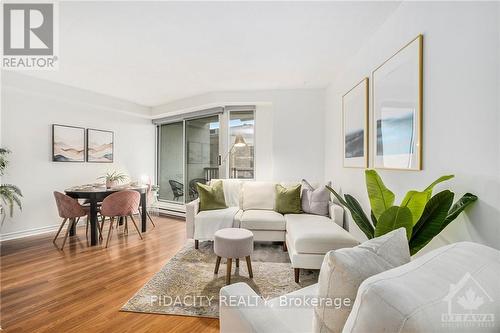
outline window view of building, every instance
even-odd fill
[[[248,111],[231,111],[229,115],[229,141],[231,145],[235,144],[230,153],[229,160],[229,178],[248,179],[254,179],[255,139],[254,135],[255,121],[254,110],[250,110]]]

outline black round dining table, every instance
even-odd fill
[[[90,228],[91,230],[90,245],[94,246],[98,244],[98,223],[97,219],[98,207],[98,203],[103,201],[105,197],[113,193],[124,190],[133,190],[139,192],[141,196],[140,203],[141,222],[142,226],[142,232],[146,232],[146,217],[147,219],[146,202],[147,186],[137,185],[139,186],[121,186],[113,188],[107,188],[103,185],[101,186],[85,186],[69,188],[65,190],[66,195],[76,199],[86,199],[90,206]],[[74,235],[76,233],[76,229],[74,226],[70,231],[70,235]]]

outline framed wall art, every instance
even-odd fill
[[[372,72],[373,117],[372,128],[373,156],[373,167],[381,169],[416,170],[422,170],[422,114],[423,92],[423,36],[419,35]]]
[[[87,162],[112,163],[114,159],[114,133],[111,131],[92,129],[87,129]]]
[[[369,79],[366,77],[342,96],[343,140],[343,167],[365,168],[368,167],[368,133],[369,91]]]
[[[68,126],[64,125],[52,124],[52,161],[57,162],[85,162],[85,129],[81,127]]]

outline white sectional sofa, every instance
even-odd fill
[[[416,333],[439,332],[498,332],[500,327],[500,285],[497,280],[500,273],[500,251],[480,244],[468,242],[461,242],[442,247],[399,267],[391,269],[370,277],[363,282],[359,288],[351,311],[344,326],[339,329],[344,333],[391,332],[411,332]],[[318,296],[318,283],[268,301],[261,298],[246,283],[237,283],[220,288],[220,333],[263,333],[268,332],[297,333],[314,332],[313,324],[314,306],[303,301]],[[235,306],[230,303],[232,299],[250,300],[248,306],[242,305]],[[289,304],[298,304],[295,306],[285,306]],[[473,306],[467,306],[473,300]]]
[[[291,262],[295,272],[295,279],[298,283],[301,268],[310,269],[320,269],[324,254],[331,250],[358,245],[359,243],[349,232],[344,229],[343,208],[333,202],[329,202],[329,217],[309,214],[287,214],[283,215],[274,211],[275,201],[275,187],[277,183],[269,182],[248,181],[225,179],[223,183],[225,197],[228,208],[219,210],[199,211],[199,201],[196,200],[186,205],[186,223],[187,237],[195,240],[195,248],[199,241],[213,240],[213,234],[219,229],[226,227],[240,227],[253,231],[255,241],[276,241],[284,243],[284,249],[289,251]],[[294,185],[289,183],[280,183],[285,186]]]

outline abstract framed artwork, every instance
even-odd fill
[[[68,126],[64,125],[52,124],[52,161],[57,162],[85,162],[85,129],[81,127]]]
[[[372,103],[373,109],[372,131],[373,153],[373,167],[380,169],[415,170],[422,170],[422,131],[423,75],[423,36],[419,35],[372,72]]]
[[[368,123],[369,101],[368,93],[369,87],[369,79],[365,78],[357,84],[342,96],[343,134],[343,167],[364,168],[368,167]]]
[[[112,163],[114,159],[114,133],[111,131],[92,129],[87,129],[87,162],[106,163]]]

